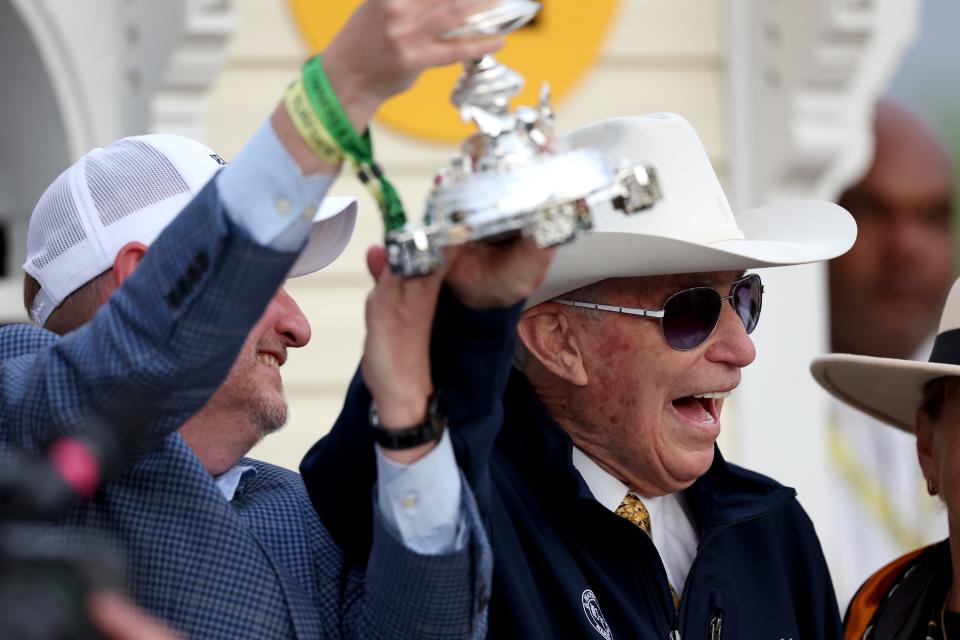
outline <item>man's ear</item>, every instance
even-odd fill
[[[118,287],[131,275],[144,256],[147,250],[147,246],[141,242],[135,241],[131,241],[123,246],[118,252],[113,264],[113,277],[114,285]]]
[[[918,460],[925,478],[937,479],[937,470],[933,452],[933,433],[935,426],[930,416],[923,410],[918,408],[916,412],[915,419],[917,442],[917,450]]]
[[[529,353],[534,357],[551,373],[572,384],[579,386],[587,386],[588,378],[578,338],[566,316],[555,308],[560,305],[547,302],[527,310],[521,317],[517,327],[518,335]]]

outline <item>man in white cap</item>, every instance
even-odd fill
[[[280,286],[284,278],[320,269],[343,251],[356,218],[353,201],[320,201],[339,168],[308,146],[282,103],[230,166],[216,173],[223,161],[204,145],[170,135],[131,137],[86,155],[48,187],[30,222],[25,301],[37,327],[15,326],[0,329],[0,450],[38,452],[51,441],[99,426],[122,448],[139,450],[137,461],[72,511],[65,523],[109,532],[127,557],[129,589],[135,601],[192,638],[363,637],[483,637],[490,554],[468,490],[460,484],[448,436],[407,452],[383,451],[377,454],[395,475],[381,482],[372,531],[375,542],[365,573],[346,562],[313,512],[298,475],[242,457],[259,439],[282,425],[286,408],[278,370],[288,349],[304,345],[310,336],[306,319]],[[500,46],[496,38],[449,42],[441,36],[478,9],[477,3],[412,0],[402,3],[371,0],[360,7],[325,53],[323,67],[352,125],[361,131],[383,100],[406,88],[423,68],[480,56]],[[374,388],[386,432],[423,408],[418,388],[388,367],[412,342],[384,339],[368,344],[367,357],[387,372]],[[62,461],[85,462],[63,446],[50,454],[74,490],[92,494],[100,482],[92,465],[62,466]],[[383,336],[392,314],[383,313],[368,322],[371,336]],[[424,497],[425,508],[406,509],[411,490]],[[476,277],[457,291],[496,287]],[[436,468],[453,469],[435,486]],[[64,543],[71,541],[72,529],[59,528]],[[489,271],[512,268],[502,260]]]
[[[612,207],[595,214],[593,228],[559,250],[545,279],[521,311],[475,314],[449,300],[442,301],[434,331],[434,378],[461,380],[446,391],[456,451],[486,517],[496,558],[490,608],[490,638],[840,638],[840,619],[827,568],[812,525],[789,487],[725,462],[716,447],[723,401],[740,383],[740,371],[756,357],[749,335],[760,317],[762,287],[759,277],[743,270],[825,260],[849,249],[857,227],[844,209],[827,202],[791,202],[733,215],[694,129],[678,115],[658,114],[608,120],[580,129],[565,137],[574,147],[598,147],[613,165],[653,166],[664,198],[650,209],[626,217]],[[305,458],[301,470],[324,522],[338,541],[349,534],[343,512],[356,507],[373,479],[358,480],[359,458],[369,458],[363,425],[368,399],[358,378],[336,427]],[[516,330],[521,344],[511,373],[490,338]],[[334,481],[350,487],[337,504],[322,499],[321,489]],[[501,408],[486,406],[490,386],[503,391]],[[367,548],[353,540],[344,550],[361,557]]]
[[[838,202],[850,211],[858,225],[858,239],[849,252],[829,263],[831,347],[833,351],[879,357],[925,360],[929,354],[939,315],[952,279],[953,257],[953,175],[950,156],[928,124],[902,105],[885,98],[877,104],[874,122],[874,157],[865,174],[842,194]],[[916,465],[913,439],[897,430],[879,428],[875,419],[840,402],[831,402],[828,430],[829,519],[820,526],[841,609],[868,575],[892,557],[943,537],[947,525],[936,501],[926,496],[923,480]]]

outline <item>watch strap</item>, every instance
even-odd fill
[[[385,428],[380,422],[379,415],[375,403],[371,401],[369,420],[371,433],[376,443],[387,449],[394,450],[400,450],[409,449],[425,443],[439,441],[446,426],[446,419],[440,410],[440,392],[436,391],[429,397],[427,412],[424,421],[418,424],[402,428]]]

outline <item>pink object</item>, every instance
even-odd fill
[[[82,441],[71,438],[63,438],[53,443],[48,452],[48,458],[51,464],[67,484],[79,495],[83,497],[90,497],[95,493],[100,481],[100,468],[96,457]]]

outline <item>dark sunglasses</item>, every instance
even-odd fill
[[[759,274],[750,274],[734,282],[716,287],[731,286],[730,295],[723,296],[713,287],[696,287],[682,290],[669,296],[665,302],[662,310],[648,310],[560,299],[552,301],[577,308],[599,310],[660,319],[662,332],[665,340],[674,349],[684,351],[698,347],[710,337],[718,324],[723,301],[727,300],[743,324],[747,334],[751,334],[758,324],[762,302],[763,286]]]

